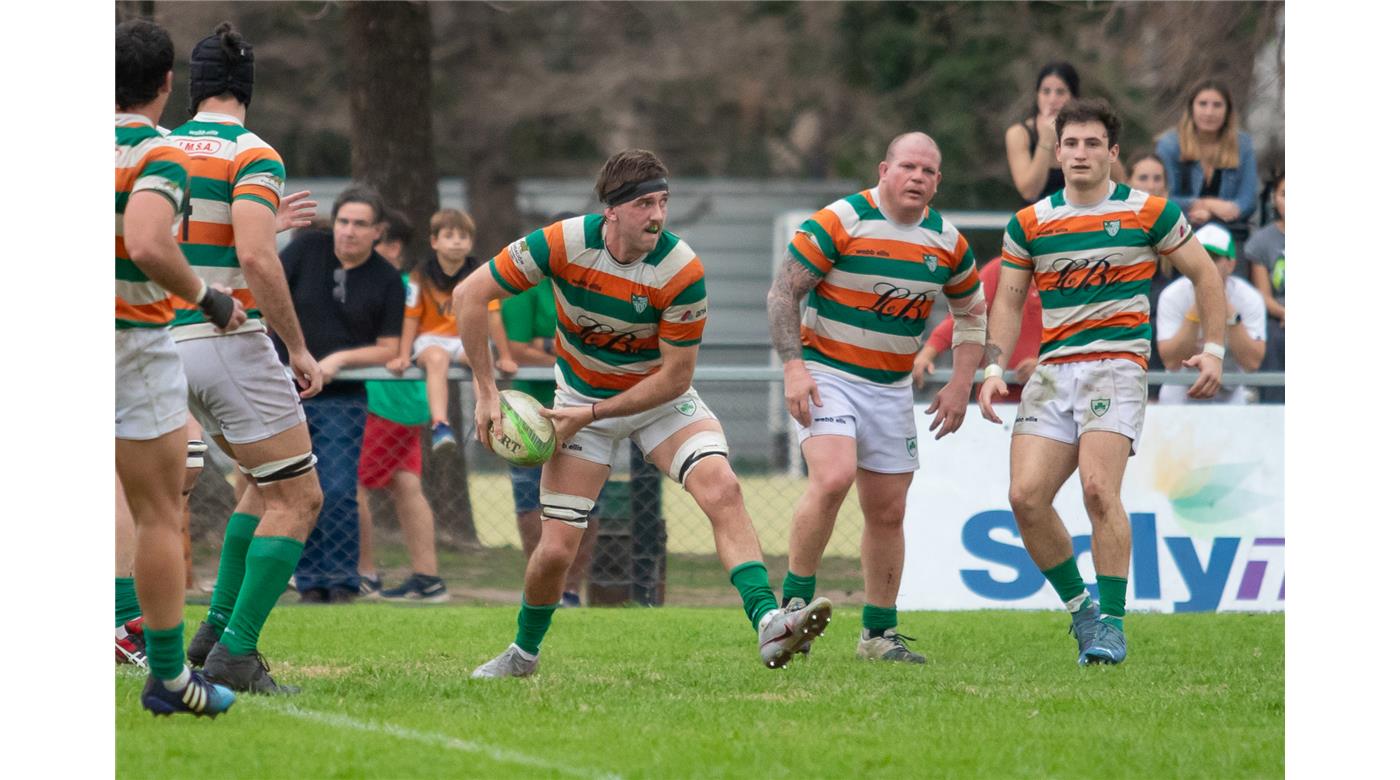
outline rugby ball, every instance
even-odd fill
[[[535,466],[543,464],[554,454],[557,441],[552,421],[542,415],[543,407],[536,399],[526,393],[515,390],[504,390],[499,393],[501,416],[501,425],[491,431],[490,440],[493,451],[509,463],[519,466]]]

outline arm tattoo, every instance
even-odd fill
[[[984,346],[984,354],[986,362],[988,366],[998,363],[1003,352],[1000,347],[988,340]]]
[[[801,358],[801,345],[799,307],[800,300],[820,283],[821,278],[789,255],[782,264],[767,297],[767,311],[772,342],[782,362]]]

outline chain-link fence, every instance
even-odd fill
[[[727,604],[736,598],[716,555],[709,521],[682,488],[644,461],[640,452],[625,439],[614,454],[614,470],[598,501],[594,519],[598,536],[583,574],[586,603]],[[459,444],[433,450],[425,427],[411,430],[422,461],[421,490],[430,507],[438,568],[454,600],[518,603],[525,560],[510,471],[506,463],[475,441],[470,412],[473,407],[470,381],[453,381],[451,410]],[[724,380],[698,379],[694,386],[723,423],[749,511],[775,582],[784,574],[792,514],[806,481],[782,399],[782,386],[770,368],[755,366],[723,370]],[[382,572],[387,585],[410,575],[412,547],[397,512],[400,505],[392,487],[357,491],[364,414],[336,406],[333,416],[311,412],[308,417],[333,431],[317,436],[319,448],[337,447],[355,452],[318,451],[327,503],[300,570],[332,584],[355,574],[361,543],[357,509],[369,512],[373,555],[366,568]],[[191,498],[191,528],[196,585],[212,583],[225,523],[236,502],[237,479],[226,459],[215,456],[200,478]],[[822,592],[840,601],[859,603],[863,591],[859,561],[862,518],[853,489],[841,509],[820,570]],[[371,447],[364,464],[373,470],[380,451]],[[930,399],[936,385],[915,393],[917,399]],[[1265,383],[1282,384],[1282,376],[1260,377]]]

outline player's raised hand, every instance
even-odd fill
[[[573,438],[578,431],[595,421],[594,412],[595,405],[575,406],[548,408],[542,410],[541,415],[551,420],[554,426],[557,442],[566,442]]]
[[[1198,369],[1199,373],[1197,380],[1188,390],[1187,396],[1194,399],[1208,399],[1214,397],[1219,389],[1222,370],[1222,360],[1214,355],[1202,352],[1184,361],[1182,365]]]
[[[311,225],[319,202],[309,199],[310,190],[303,190],[283,196],[279,203],[275,218],[275,232],[282,232],[289,229],[305,227]]]
[[[964,421],[968,402],[968,386],[956,387],[951,381],[938,392],[929,407],[925,410],[925,414],[936,414],[928,430],[933,431],[937,430],[935,440],[957,431]]]
[[[489,449],[491,432],[501,425],[502,414],[500,406],[499,393],[492,382],[476,385],[476,401],[474,413],[477,439],[481,444]]]
[[[1002,420],[997,416],[992,406],[993,401],[1005,396],[1009,393],[1005,382],[999,375],[994,377],[984,378],[979,393],[978,402],[983,418],[997,424],[1001,424]]]
[[[810,373],[800,360],[792,360],[784,365],[784,396],[790,414],[803,428],[811,426],[811,405],[822,406],[818,388]]]

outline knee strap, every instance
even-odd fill
[[[541,518],[559,521],[579,529],[587,529],[588,517],[596,501],[587,498],[559,493],[540,489]]]
[[[683,486],[686,477],[695,464],[704,457],[715,455],[727,457],[729,453],[725,437],[721,431],[706,430],[698,432],[685,441],[678,449],[668,469],[669,476]]]
[[[305,454],[271,462],[248,469],[241,469],[252,477],[257,484],[261,485],[293,478],[308,473],[313,469],[317,460],[313,452]]]

